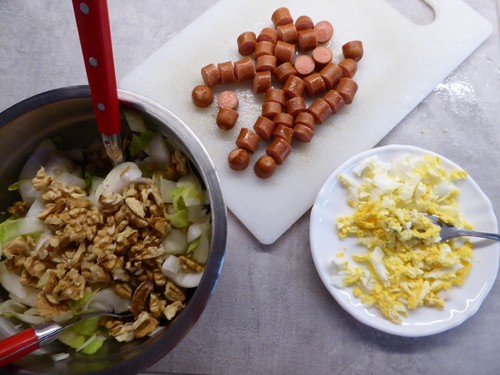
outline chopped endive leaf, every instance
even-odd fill
[[[57,134],[53,136],[48,138],[48,142],[49,141],[59,150],[62,148],[63,144],[63,138],[61,135]]]
[[[90,318],[82,321],[75,324],[72,328],[75,333],[87,336],[91,336],[97,333],[98,331],[99,324],[101,317],[93,317],[95,318]]]
[[[153,131],[147,130],[140,134],[140,136],[133,134],[129,149],[132,157],[133,156],[134,157],[138,155],[148,147],[155,134]]]
[[[197,238],[189,243],[189,248],[188,246],[187,252],[188,254],[192,251],[198,246],[200,241],[200,237]]]
[[[14,191],[18,190],[20,184],[26,181],[29,181],[27,180],[21,180],[19,181],[18,181],[12,184],[8,187],[8,191]]]
[[[96,353],[102,346],[105,340],[105,337],[98,335],[97,335],[92,342],[91,342],[86,346],[82,350],[81,352],[88,355],[92,355]]]
[[[187,226],[189,223],[188,217],[188,213],[187,209],[181,209],[174,214],[168,216],[170,223],[174,226],[179,228],[183,228]]]

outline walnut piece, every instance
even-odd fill
[[[53,181],[53,177],[48,175],[43,167],[41,167],[34,178],[32,180],[33,185],[36,190],[40,191],[48,187]]]
[[[45,317],[51,317],[55,316],[60,315],[69,311],[70,309],[70,305],[69,300],[61,301],[58,303],[54,303],[50,302],[44,292],[38,292],[36,299],[36,307],[40,316]]]
[[[25,202],[20,201],[13,203],[13,206],[9,207],[6,211],[10,213],[17,216],[17,217],[22,218],[26,216],[27,212],[27,203]]]

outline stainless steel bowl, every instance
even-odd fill
[[[209,193],[213,226],[210,253],[200,285],[189,295],[186,307],[164,331],[152,337],[127,343],[120,343],[108,339],[102,349],[92,356],[72,352],[70,359],[54,362],[50,355],[67,351],[67,347],[57,341],[19,360],[14,364],[0,369],[0,373],[15,374],[135,374],[148,368],[172,350],[190,330],[201,315],[217,282],[223,262],[227,235],[227,215],[220,182],[214,165],[206,150],[191,129],[171,112],[150,99],[129,91],[119,90],[120,106],[140,113],[150,129],[157,131],[174,140],[196,167]],[[44,139],[57,134],[61,135],[67,148],[85,146],[98,135],[88,85],[56,89],[34,96],[15,105],[0,114],[0,212],[19,199],[16,192],[10,192],[6,189],[18,179],[20,171],[30,154]],[[0,316],[0,337],[4,338],[15,332],[12,323]],[[5,291],[2,300],[6,298]]]

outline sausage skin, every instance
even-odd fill
[[[240,35],[237,39],[238,50],[241,56],[248,56],[254,53],[257,42],[256,34],[254,32],[248,31],[250,32],[245,32]]]
[[[354,41],[352,41],[345,43],[342,47],[344,58],[348,58],[352,59],[357,62],[362,58],[364,53],[363,46],[362,42],[358,40]]]
[[[271,120],[265,117],[261,116],[259,116],[256,121],[254,125],[254,130],[259,137],[264,140],[270,140],[272,136],[272,134],[276,126],[276,124]]]
[[[204,108],[209,106],[213,103],[214,99],[214,95],[212,91],[208,86],[204,85],[197,85],[192,91],[192,99],[194,104],[199,107]]]
[[[292,151],[291,145],[286,141],[282,138],[279,137],[274,139],[270,146],[266,150],[266,154],[272,157],[278,165],[282,165],[283,163]]]
[[[235,125],[237,121],[239,115],[235,110],[228,108],[220,108],[216,119],[216,123],[219,128],[223,130],[231,130]]]
[[[276,169],[276,164],[275,160],[271,157],[266,155],[258,159],[254,167],[254,171],[256,175],[260,178],[265,179],[271,177],[274,173]]]
[[[249,163],[249,156],[248,152],[244,149],[240,148],[238,148],[231,151],[228,156],[228,162],[231,169],[238,171],[246,169]]]
[[[358,89],[358,85],[357,84],[353,79],[344,77],[345,78],[341,78],[335,89],[339,94],[343,97],[345,104],[351,104],[353,101]]]
[[[250,129],[246,128],[242,128],[238,136],[236,141],[236,145],[238,148],[246,150],[248,153],[253,154],[257,148],[260,138],[255,132]]]

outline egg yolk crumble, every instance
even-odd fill
[[[339,217],[336,223],[340,239],[354,235],[359,243],[368,249],[365,254],[350,254],[351,259],[346,258],[349,252],[345,250],[332,260],[331,284],[339,288],[353,286],[353,295],[368,307],[375,306],[388,319],[397,324],[402,323],[402,317],[408,316],[409,311],[424,306],[444,309],[445,302],[438,293],[455,285],[462,285],[471,267],[473,254],[473,245],[467,238],[457,238],[440,242],[440,228],[420,213],[437,215],[446,223],[468,229],[472,228],[459,213],[458,204],[459,189],[453,184],[455,180],[467,178],[467,172],[460,170],[447,171],[442,165],[439,157],[405,155],[391,164],[380,161],[376,156],[364,160],[353,169],[353,178],[343,174],[339,177],[348,194],[348,205],[356,209],[352,215]]]

